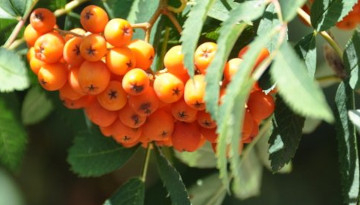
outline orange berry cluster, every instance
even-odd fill
[[[47,9],[39,8],[33,11],[30,18],[30,23],[26,28],[24,35],[29,48],[28,59],[32,70],[38,77],[38,81],[43,88],[49,91],[59,91],[60,98],[68,109],[83,109],[90,120],[99,127],[104,136],[111,137],[125,147],[131,147],[141,143],[145,148],[151,141],[160,146],[172,146],[179,151],[194,151],[203,145],[206,139],[212,143],[216,143],[216,123],[205,110],[204,96],[206,83],[204,75],[208,66],[214,57],[218,46],[214,43],[208,42],[201,45],[197,48],[194,58],[198,73],[191,80],[183,63],[183,55],[181,51],[181,46],[172,47],[166,54],[164,58],[165,69],[155,74],[149,71],[155,54],[153,46],[140,39],[132,39],[133,29],[130,23],[123,19],[116,18],[109,20],[107,13],[99,6],[89,5],[82,10],[80,22],[83,28],[76,28],[66,32],[56,29],[56,19],[53,13]],[[274,109],[274,103],[271,95],[266,95],[257,87],[251,94],[246,109],[243,133],[243,142],[248,143],[257,134],[259,123],[264,119],[271,115]],[[246,52],[246,48],[239,52],[239,58],[233,59],[228,62],[225,69],[225,81],[229,82],[234,74],[241,60],[242,55]],[[270,54],[265,48],[259,56],[257,65]]]
[[[358,3],[353,7],[352,11],[339,22],[336,25],[337,28],[345,30],[351,30],[355,28],[360,22],[360,0],[358,0]],[[306,13],[310,14],[310,9],[308,5],[304,5],[302,8]],[[312,3],[316,0],[310,0],[311,4]],[[305,21],[302,21],[306,24],[308,24],[304,22]]]

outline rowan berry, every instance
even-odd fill
[[[33,11],[30,16],[30,23],[34,29],[40,33],[46,33],[52,31],[56,23],[56,18],[54,14],[49,10],[44,8],[38,8],[34,10]]]
[[[196,119],[197,113],[198,111],[187,105],[183,99],[180,99],[180,100],[172,104],[171,108],[171,112],[174,118],[180,121],[187,122],[194,122]]]
[[[125,144],[137,142],[141,136],[142,130],[141,128],[130,128],[124,125],[120,120],[116,120],[114,124],[113,126],[112,124],[113,130],[113,137],[118,143]]]
[[[247,105],[254,120],[258,123],[262,121],[264,119],[268,117],[273,113],[275,106],[273,98],[271,95],[267,95],[261,91],[256,91],[252,93],[251,93],[248,100]]]
[[[105,55],[107,52],[107,50],[105,38],[98,34],[91,34],[91,35],[84,37],[80,45],[80,53],[83,58],[89,61],[93,61],[92,62],[101,60]]]
[[[118,116],[121,122],[125,125],[131,128],[137,128],[141,126],[145,123],[146,119],[146,116],[140,115],[136,113],[132,107],[128,104],[126,104],[124,108],[119,111],[119,115]]]
[[[187,71],[185,67],[184,68],[183,58],[184,60],[184,55],[182,52],[182,47],[180,44],[169,49],[166,53],[164,57],[164,66],[167,68],[168,72],[173,74],[177,76],[179,75],[180,76],[188,73],[187,72]]]
[[[110,20],[105,27],[104,34],[105,37],[108,42],[114,46],[119,47],[126,45],[130,42],[133,34],[133,30],[129,22],[123,19],[117,18]]]
[[[63,52],[63,57],[66,63],[67,63],[73,66],[80,66],[84,59],[81,55],[80,52],[80,45],[82,41],[82,38],[78,37],[74,37],[70,39],[65,43],[65,44]]]
[[[200,127],[200,132],[203,137],[207,140],[212,143],[215,143],[217,140],[218,134],[216,132],[216,128],[212,128],[210,129],[202,127]]]
[[[204,99],[205,91],[206,84],[204,75],[195,75],[193,78],[188,80],[185,85],[184,92],[184,99],[187,104],[191,107],[198,110],[204,110],[205,108],[205,103]]]
[[[163,110],[160,109],[158,110],[148,117],[146,122],[143,126],[143,134],[147,136],[150,140],[162,140],[167,138],[171,136],[173,132],[174,128],[174,120],[172,116],[168,113]]]
[[[135,57],[129,48],[125,47],[121,47],[123,48],[113,48],[107,53],[106,58],[106,63],[109,69],[113,74],[118,75],[125,75],[129,70],[133,69],[136,64],[136,60]]]
[[[29,47],[35,46],[34,45],[36,41],[42,34],[33,28],[31,24],[28,24],[25,29],[24,32],[24,38],[28,46]]]
[[[125,106],[127,102],[127,95],[123,89],[121,83],[117,81],[110,81],[108,86],[103,92],[98,95],[97,94],[97,99],[101,106],[108,110],[113,111],[119,110]]]
[[[78,81],[81,88],[84,93],[92,95],[96,95],[104,91],[108,85],[110,80],[110,73],[104,63],[100,61],[94,62],[84,61],[81,65],[79,70],[78,73]]]
[[[140,95],[144,93],[149,88],[150,84],[150,80],[147,73],[143,70],[138,68],[135,68],[126,73],[123,78],[122,83],[123,88],[125,91],[126,92],[131,95]]]
[[[198,47],[195,52],[194,61],[194,63],[196,67],[199,71],[200,73],[205,74],[206,72],[207,67],[209,66],[215,56],[217,48],[217,44],[212,42],[206,42],[198,46]]]
[[[81,94],[77,92],[73,89],[69,83],[69,81],[68,80],[62,88],[60,88],[59,93],[61,99],[68,99],[73,101],[78,99],[82,97],[83,96],[85,95],[83,94]]]
[[[95,100],[89,106],[85,107],[85,112],[89,119],[95,124],[101,127],[106,127],[111,125],[117,118],[117,112],[113,111],[110,111],[104,108]]]
[[[35,49],[32,47],[31,47],[28,52],[28,59],[30,67],[34,74],[35,73],[37,76],[39,69],[40,71],[40,68],[46,63],[42,61],[37,58],[36,59],[35,53]]]
[[[38,73],[38,80],[40,84],[45,90],[52,91],[58,90],[65,85],[66,82],[68,77],[68,71],[65,65],[63,64],[58,63],[56,64],[44,64],[40,69]]]
[[[225,80],[228,82],[230,82],[232,78],[235,74],[239,68],[240,64],[242,63],[243,59],[237,58],[232,58],[234,59],[230,59],[225,66],[224,73]]]
[[[60,98],[62,101],[64,106],[69,109],[79,109],[87,107],[91,104],[92,104],[95,99],[94,96],[84,95],[86,96],[80,97],[80,98],[76,100],[72,100],[64,98],[61,98],[61,95]]]
[[[80,28],[73,28],[75,29],[71,29],[70,32],[83,36],[85,36],[86,32],[84,29]],[[71,39],[75,37],[78,37],[70,33],[68,34],[66,34],[64,39],[65,39],[66,42]]]
[[[63,55],[64,41],[62,37],[62,36],[57,33],[52,32],[43,35],[39,37],[36,41],[34,46],[35,50],[35,55],[38,59],[43,61],[47,63],[55,63],[59,61],[62,57]]]
[[[130,48],[134,55],[136,60],[134,61],[136,62],[135,66],[136,68],[140,68],[144,70],[147,70],[151,65],[153,61],[155,55],[155,51],[152,45],[142,40],[137,39],[130,42],[131,43],[127,46]]]
[[[80,20],[81,24],[85,30],[89,31],[92,33],[99,33],[103,32],[105,27],[109,20],[108,16],[104,9],[94,5],[89,5],[83,9],[80,15]]]
[[[156,95],[152,87],[147,88],[144,93],[140,95],[130,95],[128,101],[130,105],[134,110],[137,114],[144,116],[148,116],[150,115],[158,109],[159,105],[159,100]]]
[[[181,152],[184,151],[192,152],[196,150],[201,142],[201,135],[197,123],[191,123],[179,122],[179,121],[175,123],[174,127],[174,131],[172,137],[172,141],[174,149]]]
[[[216,127],[216,122],[212,119],[210,114],[204,111],[200,111],[199,113],[198,111],[197,117],[197,121],[201,127],[208,128],[206,129],[211,129]]]
[[[177,101],[181,98],[182,98],[184,91],[184,83],[178,78],[174,75],[170,73],[164,73],[157,76],[156,77],[153,86],[156,94],[160,100],[166,103],[172,103]]]

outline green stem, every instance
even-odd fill
[[[148,144],[148,146],[146,152],[144,163],[144,164],[141,176],[141,180],[144,182],[146,181],[146,177],[149,163],[150,159],[151,151],[152,144]]]
[[[59,10],[54,11],[54,15],[57,17],[68,13],[72,11],[73,9],[77,7],[83,3],[87,1],[90,1],[88,0],[74,0],[72,1],[71,1],[65,5],[65,8],[57,9]]]

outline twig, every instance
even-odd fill
[[[177,8],[173,7],[168,5],[167,8],[167,10],[172,12],[175,13],[180,13],[184,10],[186,6],[188,1],[186,0],[179,0],[181,1],[181,5]]]
[[[141,176],[141,180],[144,182],[146,181],[146,177],[149,163],[150,159],[151,151],[152,144],[148,144],[148,146],[146,152],[144,163],[144,164]]]

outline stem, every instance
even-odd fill
[[[85,36],[81,35],[80,35],[76,33],[69,31],[62,30],[57,28],[52,29],[58,32],[62,35],[64,36],[68,34],[70,34],[74,36],[81,37],[81,38]]]
[[[245,158],[247,158],[250,152],[255,146],[260,139],[266,134],[271,127],[272,118],[271,117],[267,119],[261,128],[257,137],[254,138],[254,139],[247,147],[244,151],[242,155],[242,159],[240,163],[240,167]]]
[[[275,7],[276,12],[279,20],[281,24],[282,23],[283,24],[284,22],[281,10],[281,8],[280,4],[278,0],[271,0],[271,1]]]
[[[149,26],[145,31],[145,41],[148,42],[150,41],[150,38],[151,30],[154,24],[161,14],[163,6],[162,1],[159,4],[159,5],[155,12],[148,22]]]
[[[160,59],[165,59],[164,58],[164,57],[166,53],[168,42],[169,37],[170,33],[170,28],[168,27],[166,27],[165,30],[163,41],[160,54]],[[161,68],[163,68],[163,62],[164,61],[160,60],[160,64],[159,62],[158,66],[156,70],[158,71],[159,69],[161,72]]]
[[[151,151],[152,144],[148,144],[148,146],[146,152],[144,163],[144,164],[141,176],[141,180],[144,182],[146,181],[146,177],[149,163],[150,159]]]
[[[328,76],[323,76],[316,78],[316,81],[320,82],[318,83],[325,82],[340,82],[343,80],[335,75],[330,75]]]
[[[140,28],[146,31],[150,26],[151,25],[147,22],[143,23],[141,23],[131,24],[131,27],[134,28]]]
[[[177,8],[173,7],[168,5],[167,7],[167,11],[168,10],[174,13],[180,13],[184,10],[186,6],[188,1],[186,0],[179,0],[181,1],[181,5]]]
[[[316,34],[319,33],[329,44],[335,51],[342,60],[343,58],[343,52],[339,45],[336,42],[329,34],[329,33],[325,31],[320,31],[322,32],[316,32]],[[304,11],[303,9],[299,8],[297,11],[298,15],[308,24],[311,25],[311,22],[309,14]]]
[[[4,45],[5,48],[9,48],[14,41],[15,41],[21,30],[31,13],[31,12],[35,6],[38,2],[40,0],[34,0],[32,4],[28,10],[26,12],[23,17],[20,18],[17,24],[7,40]]]
[[[90,1],[88,0],[75,0],[71,1],[65,5],[65,8],[57,9],[58,10],[54,11],[54,15],[57,17],[61,16],[62,15],[66,14],[70,12],[75,8],[83,3],[87,1]]]
[[[178,32],[181,34],[182,32],[182,28],[181,26],[175,17],[172,13],[166,10],[165,11],[164,9],[163,14],[167,16],[173,24]]]

